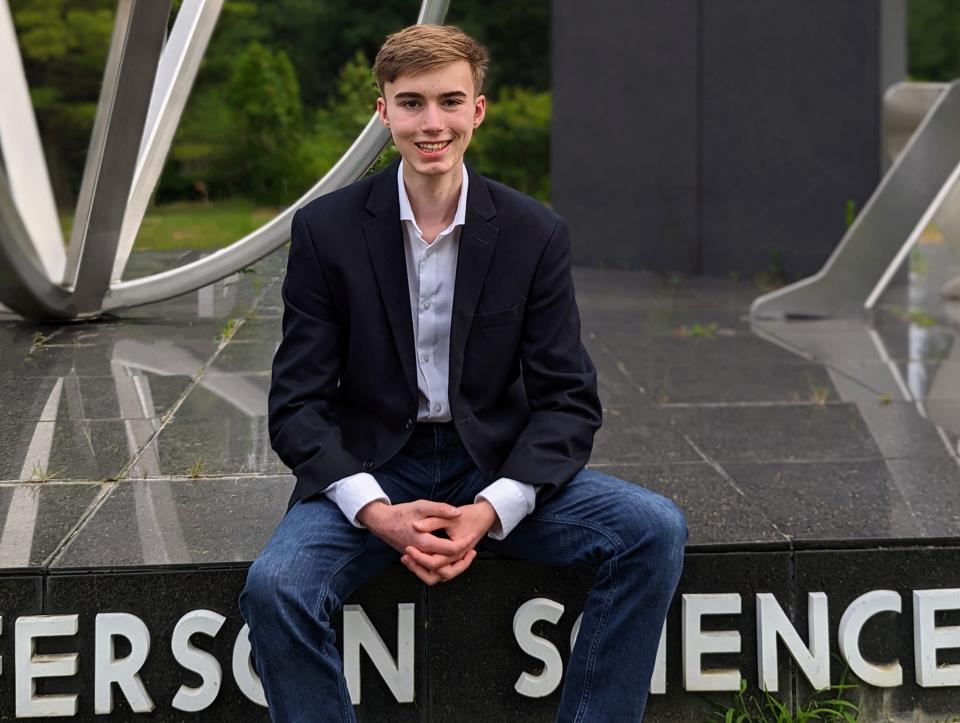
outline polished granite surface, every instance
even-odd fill
[[[944,304],[935,290],[960,267],[942,248],[920,248],[930,258],[886,293],[871,318],[751,325],[747,310],[759,291],[752,281],[665,278],[651,273],[588,269],[574,271],[585,342],[597,366],[605,419],[590,465],[674,498],[688,514],[691,550],[742,548],[776,550],[950,540],[960,542],[960,348],[960,305]],[[271,359],[280,338],[281,284],[286,256],[281,251],[209,288],[95,322],[38,325],[0,313],[0,568],[11,570],[211,564],[250,561],[284,512],[293,479],[270,448],[265,414]],[[131,264],[133,277],[173,262],[158,254],[135,254]]]

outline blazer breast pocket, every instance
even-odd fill
[[[518,321],[520,317],[520,303],[504,310],[489,312],[483,312],[475,314],[471,328],[475,330],[504,326]]]

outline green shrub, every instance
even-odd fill
[[[467,153],[467,161],[482,174],[504,183],[544,201],[548,201],[550,194],[549,170],[551,95],[546,91],[539,92],[523,88],[504,88],[496,98],[489,101],[485,121],[476,132]]]

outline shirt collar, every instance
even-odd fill
[[[467,192],[468,194],[469,177],[466,167],[462,163],[462,182],[457,207],[453,221],[440,235],[447,233],[451,228],[465,225]],[[397,182],[398,186],[400,213],[400,220],[412,221],[419,230],[403,180],[403,161],[401,160],[398,169]]]

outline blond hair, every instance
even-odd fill
[[[402,75],[417,75],[446,64],[463,60],[469,63],[475,88],[475,94],[480,94],[486,74],[488,55],[486,49],[471,37],[456,27],[427,24],[416,24],[388,36],[377,54],[373,68],[374,77],[379,90],[383,95],[385,82],[393,82]]]

